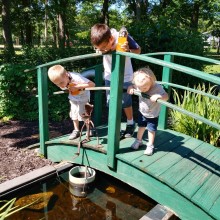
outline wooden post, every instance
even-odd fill
[[[39,125],[40,145],[40,151],[46,158],[47,156],[47,151],[46,147],[45,142],[49,140],[49,135],[48,116],[48,85],[47,68],[45,67],[41,68],[38,68],[37,72],[38,78],[38,95],[39,115]]]
[[[166,129],[167,127],[168,110],[167,106],[161,105],[161,111],[160,113],[158,127],[161,129]],[[167,67],[163,67],[162,80],[164,82],[171,82],[172,80],[172,69],[171,69]],[[174,57],[171,55],[165,55],[164,57],[164,61],[171,62],[173,62]],[[165,89],[166,89],[169,96],[170,98],[170,87],[168,85],[164,85]]]
[[[95,126],[97,126],[101,124],[102,108],[102,91],[100,90],[101,91],[96,91],[94,96],[94,122]],[[97,65],[95,68],[95,82],[96,86],[102,86],[103,80],[103,65],[101,64],[102,65]]]
[[[113,169],[115,169],[115,154],[119,151],[120,133],[121,118],[122,104],[122,97],[124,74],[125,56],[123,56],[113,53],[112,58],[112,72],[111,77],[110,98],[109,109],[108,130],[108,137],[107,158],[107,162],[109,167]]]

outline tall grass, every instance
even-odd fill
[[[191,136],[204,141],[213,145],[220,148],[220,131],[202,122],[192,118],[177,111],[173,110],[171,112],[172,124],[172,128],[177,131]],[[176,105],[191,112],[198,114],[216,123],[220,123],[220,104],[218,100],[212,99],[203,95],[194,93],[190,91],[185,91],[183,95],[179,95],[177,91],[173,89],[174,93],[173,97]],[[209,86],[207,89],[204,83],[203,85],[199,85],[196,89],[204,92],[213,93],[214,91],[214,87]]]

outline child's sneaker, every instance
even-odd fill
[[[136,150],[143,144],[141,140],[140,142],[137,138],[131,146],[132,149]]]
[[[130,125],[126,125],[126,129],[123,133],[123,137],[128,138],[132,137],[134,133],[136,126],[135,121],[134,123]]]
[[[146,150],[144,152],[145,155],[151,156],[153,154],[154,146],[154,145],[148,143],[147,146]]]
[[[72,140],[78,138],[80,135],[80,131],[74,130],[73,131],[70,135],[69,138],[69,140]]]

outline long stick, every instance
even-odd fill
[[[104,87],[106,86],[102,87],[88,87],[82,90],[110,90],[110,87]],[[69,93],[69,90],[68,89],[61,91],[53,92],[53,94],[58,94]]]

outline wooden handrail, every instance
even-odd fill
[[[211,63],[215,64],[219,64],[220,66],[220,61],[213,59],[205,57],[203,57],[195,55],[188,54],[184,53],[172,52],[158,52],[154,53],[150,53],[144,54],[142,55],[148,56],[152,56],[167,55],[177,56],[186,58],[198,60]]]

